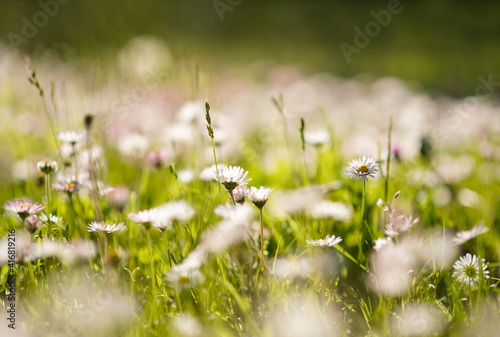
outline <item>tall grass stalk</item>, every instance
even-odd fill
[[[388,137],[388,142],[386,171],[386,176],[384,190],[384,201],[388,201],[389,182],[390,170],[391,150],[391,140],[392,128],[393,124],[392,115],[389,120]]]

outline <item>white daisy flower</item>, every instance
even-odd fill
[[[231,166],[227,167],[223,166],[218,168],[218,172],[215,173],[215,179],[219,181],[230,194],[238,186],[242,185],[246,185],[250,179],[245,179],[249,171],[246,171],[242,168],[238,166]]]
[[[24,199],[15,199],[15,198],[11,201],[6,201],[4,205],[4,209],[18,214],[21,219],[25,219],[29,216],[40,212],[47,207],[36,202],[30,201],[24,201]]]
[[[481,220],[481,224],[475,225],[472,229],[456,233],[454,238],[452,240],[453,244],[458,245],[460,245],[476,237],[489,231],[489,228],[485,226],[483,222]]]
[[[248,198],[257,208],[262,209],[265,205],[267,202],[269,197],[273,190],[273,189],[267,187],[261,186],[258,190],[256,187],[252,186],[247,192],[247,196]]]
[[[418,218],[414,219],[413,219],[411,215],[407,216],[401,215],[392,220],[391,221],[391,222],[386,225],[386,230],[383,232],[387,235],[391,237],[394,237],[406,232],[415,224],[420,220]]]
[[[74,146],[84,140],[86,136],[86,132],[83,130],[73,131],[75,130],[71,130],[69,131],[59,132],[58,131],[57,136],[62,142],[73,145]]]
[[[484,259],[480,259],[473,255],[467,253],[466,255],[459,258],[453,265],[454,271],[452,275],[455,279],[463,284],[467,287],[471,287],[472,289],[476,289],[480,278],[481,270],[484,278],[487,279],[489,278],[489,272],[487,269],[488,262],[487,264]]]
[[[98,231],[103,232],[110,233],[127,230],[127,226],[122,222],[118,223],[106,223],[103,221],[92,221],[88,226],[87,230],[90,232]]]
[[[334,235],[331,236],[331,238],[328,234],[325,239],[311,240],[306,240],[306,244],[321,247],[332,247],[336,245],[342,241],[342,238]]]
[[[362,178],[364,182],[368,181],[368,177],[374,178],[376,173],[380,170],[378,168],[379,164],[375,160],[375,159],[370,156],[361,158],[363,159],[358,158],[349,163],[345,170],[345,175],[351,175],[351,179]]]
[[[346,221],[352,218],[353,213],[352,206],[348,205],[342,203],[329,201],[330,200],[327,200],[316,203],[310,210],[311,215],[315,218],[331,218],[340,221]]]

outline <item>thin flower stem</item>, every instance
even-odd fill
[[[47,201],[47,216],[50,222],[50,211],[51,207],[50,200],[50,174],[46,174],[45,177],[45,190]]]
[[[236,205],[236,203],[234,199],[233,190],[229,190],[230,197],[231,201],[233,204],[234,205]]]
[[[263,270],[264,260],[264,250],[263,225],[263,208],[259,208],[260,229],[261,245],[261,250],[260,263],[259,270]]]
[[[146,229],[146,237],[148,242],[150,259],[151,277],[153,294],[156,294],[156,285],[157,287],[156,280],[156,274],[154,261],[153,250],[150,232],[150,229]]]
[[[362,201],[362,223],[364,223],[365,217],[365,208],[366,190],[366,183],[363,179],[363,184]]]

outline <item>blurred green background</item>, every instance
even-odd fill
[[[189,0],[171,1],[149,0],[138,1],[122,0],[58,0],[66,4],[59,4],[58,12],[26,43],[19,44],[18,48],[30,55],[35,56],[49,49],[64,58],[79,57],[94,58],[113,53],[134,36],[148,34],[164,39],[177,59],[189,59],[206,68],[216,70],[229,64],[237,66],[263,60],[304,65],[314,71],[327,71],[338,76],[349,77],[364,73],[380,76],[396,76],[408,81],[417,83],[431,92],[460,96],[473,94],[478,84],[478,75],[486,78],[490,74],[500,82],[500,2],[494,1],[475,2],[462,0],[422,1],[401,1],[402,12],[392,16],[390,24],[381,30],[359,54],[353,54],[351,64],[346,61],[339,46],[344,41],[354,46],[355,26],[365,31],[365,25],[374,19],[369,12],[387,9],[388,1],[270,0]],[[22,35],[23,16],[33,23],[33,16],[42,10],[39,0],[0,0],[0,39],[9,44],[8,33]],[[222,21],[215,5],[230,8],[222,14]]]

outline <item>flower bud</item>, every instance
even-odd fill
[[[47,175],[48,174],[53,173],[58,171],[58,166],[57,162],[52,160],[47,160],[49,161],[41,161],[37,163],[37,168],[39,172]]]

